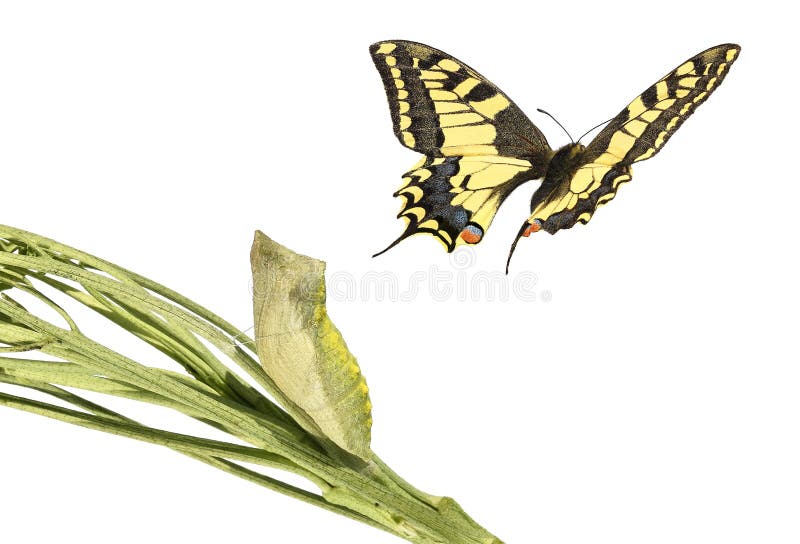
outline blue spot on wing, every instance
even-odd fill
[[[453,207],[451,216],[452,224],[459,228],[463,228],[464,224],[465,226],[469,220],[469,214],[463,208],[459,207]]]
[[[463,230],[465,230],[479,237],[482,237],[484,233],[483,229],[479,226],[475,224],[471,224],[466,226]]]
[[[453,188],[450,179],[459,173],[459,163],[457,157],[447,157],[443,163],[428,166],[431,176],[418,185],[423,189],[423,195],[418,204],[426,209],[430,218],[436,220],[439,224],[440,229],[446,231],[454,239],[468,222],[471,214],[461,206],[452,206],[451,201],[457,194],[450,192]]]

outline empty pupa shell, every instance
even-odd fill
[[[372,418],[367,385],[355,358],[348,349],[339,331],[328,317],[324,276],[325,262],[294,253],[257,230],[251,252],[251,263],[253,275],[254,311],[256,349],[263,368],[289,402],[285,407],[291,414],[298,409],[304,413],[296,420],[313,434],[329,440],[342,449],[362,459],[371,457],[370,443]]]

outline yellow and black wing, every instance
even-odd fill
[[[576,222],[587,223],[596,209],[614,197],[620,184],[631,179],[631,164],[653,157],[681,125],[720,84],[738,55],[740,47],[734,44],[723,44],[699,53],[676,68],[636,98],[606,126],[581,154],[581,164],[559,190],[534,195],[529,223],[539,222],[541,228],[551,233],[573,226]]]
[[[404,146],[424,154],[423,160],[404,176],[404,184],[395,195],[405,199],[400,214],[408,223],[405,231],[387,250],[406,237],[419,233],[433,233],[450,252],[461,243],[479,243],[503,200],[523,182],[542,177],[552,152],[544,136],[511,100],[493,84],[467,65],[443,52],[423,44],[399,40],[375,43],[370,48],[371,56],[382,78],[388,101],[395,134]]]
[[[403,175],[404,184],[394,195],[404,198],[399,216],[408,222],[402,235],[379,254],[384,252],[409,236],[420,233],[428,233],[437,237],[449,253],[462,244],[475,244],[480,242],[504,199],[523,182],[531,179],[532,163],[527,160],[496,155],[440,157],[425,157],[410,171]]]

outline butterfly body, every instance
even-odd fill
[[[554,185],[562,184],[573,177],[584,160],[585,145],[577,144],[568,144],[556,150],[548,164],[540,188],[547,188]],[[532,198],[532,212],[534,203]]]
[[[531,199],[531,214],[521,228],[511,248],[509,259],[520,238],[542,229],[552,234],[590,220],[597,208],[614,198],[620,185],[631,179],[631,164],[654,156],[672,135],[721,82],[741,49],[736,44],[722,44],[695,55],[648,88],[607,124],[589,144],[572,143],[553,151],[543,134],[499,88],[464,63],[443,52],[420,43],[398,40],[375,43],[369,48],[384,85],[397,138],[404,145],[426,156],[403,177],[404,183],[394,195],[405,199],[399,216],[407,220],[406,230],[384,252],[412,234],[427,233],[436,236],[449,252],[459,245],[481,242],[499,207],[512,191],[529,180],[543,179]]]
[[[564,146],[556,151],[548,163],[546,171],[541,184],[531,198],[530,210],[531,214],[536,210],[538,203],[547,198],[562,196],[567,183],[575,174],[584,160],[583,155],[585,151],[585,146],[571,143]],[[536,217],[540,226],[544,228],[545,217]]]

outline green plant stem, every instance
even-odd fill
[[[90,428],[161,445],[263,486],[379,528],[420,544],[488,544],[501,542],[469,518],[452,499],[428,495],[411,486],[376,457],[362,466],[350,465],[330,454],[280,407],[227,366],[199,340],[208,341],[279,403],[288,402],[255,359],[252,339],[226,321],[166,287],[103,260],[58,243],[18,229],[0,226],[0,309],[0,349],[11,353],[36,350],[58,360],[54,361],[10,356],[0,358],[0,382],[44,392],[78,408],[74,410],[0,392],[0,404]],[[175,360],[189,375],[143,365],[88,337],[63,307],[40,289],[46,287],[94,311]],[[250,445],[242,446],[148,427],[62,388],[67,387],[149,403],[176,410],[225,432]],[[311,493],[240,465],[240,461],[296,473],[318,486],[320,494]],[[50,307],[66,326],[59,326],[26,310],[9,292],[18,290]]]
[[[119,415],[115,418],[108,413],[106,418],[0,392],[0,405],[43,416],[91,429],[167,447],[190,457],[267,488],[399,536],[389,528],[359,513],[328,502],[318,495],[239,465],[230,460],[236,460],[291,472],[305,477],[318,485],[325,485],[312,474],[304,471],[298,467],[286,464],[281,457],[271,455],[258,448],[253,448],[164,431],[140,425]],[[0,381],[45,392],[67,401],[80,404],[87,407],[93,404],[78,397],[62,391],[55,391],[44,384],[35,385],[21,380],[9,380],[0,375]],[[93,410],[107,411],[95,405]]]

